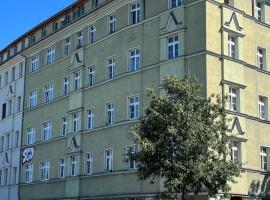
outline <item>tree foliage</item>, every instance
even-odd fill
[[[162,96],[155,94],[153,90],[148,91],[151,98],[150,104],[145,111],[145,115],[140,124],[132,129],[136,141],[140,146],[139,152],[129,154],[130,159],[135,159],[137,162],[139,177],[144,180],[151,178],[160,177],[165,179],[164,185],[168,193],[173,194],[177,194],[182,193],[182,198],[185,200],[189,192],[200,192],[202,188],[206,186],[210,196],[214,196],[221,191],[225,193],[231,190],[228,183],[234,181],[234,177],[239,176],[239,164],[232,162],[228,157],[230,152],[231,138],[226,135],[227,127],[227,119],[222,97],[213,95],[207,99],[201,95],[201,89],[198,83],[188,76],[182,81],[175,76],[170,76],[164,80],[161,86],[166,92],[167,96]]]

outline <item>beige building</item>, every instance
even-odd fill
[[[135,163],[131,160],[124,163],[125,152],[138,150],[129,131],[143,116],[143,111],[150,101],[146,96],[146,88],[154,88],[157,92],[163,78],[171,74],[175,74],[182,78],[187,71],[198,76],[203,88],[203,95],[208,96],[214,93],[220,93],[229,97],[227,111],[232,120],[228,130],[228,134],[236,134],[232,151],[232,160],[243,163],[241,176],[234,185],[229,198],[234,200],[263,199],[270,199],[270,186],[268,182],[270,166],[270,124],[269,105],[270,91],[268,87],[270,80],[270,4],[269,0],[80,0],[61,11],[16,40],[0,53],[0,67],[13,57],[7,53],[9,49],[18,46],[22,47],[21,53],[26,59],[23,124],[22,133],[22,152],[31,154],[22,158],[20,170],[20,182],[19,193],[20,199],[150,199],[164,190],[161,180],[156,180],[154,184],[137,180]],[[196,199],[207,199],[207,190]]]

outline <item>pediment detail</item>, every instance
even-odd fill
[[[231,133],[234,132],[235,129],[239,135],[244,135],[245,133],[242,129],[240,122],[238,117],[235,117],[231,128],[227,130]]]
[[[79,50],[81,51],[76,52],[72,55],[71,56],[71,68],[75,68],[79,67],[83,65],[83,50]]]
[[[229,27],[230,27],[232,23],[232,21],[238,31],[242,31],[243,29],[240,25],[236,14],[237,13],[233,12],[229,21],[224,23],[226,24],[225,25]]]
[[[178,20],[173,12],[172,11],[169,15],[167,22],[165,26],[165,27],[162,28],[162,32],[170,32],[168,31],[173,30],[177,29],[183,24],[182,21],[180,21]]]
[[[72,152],[78,151],[80,147],[78,142],[75,136],[73,136],[69,142],[68,145],[68,150]]]

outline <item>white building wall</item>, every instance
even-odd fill
[[[17,200],[18,198],[19,168],[20,166],[20,146],[21,142],[22,126],[24,90],[25,59],[21,55],[17,55],[9,61],[0,66],[0,74],[1,78],[0,91],[0,199],[11,200]],[[3,110],[3,106],[6,102],[6,117],[2,120]],[[12,80],[12,69],[15,65],[15,80]],[[22,76],[20,78],[20,63],[24,63],[23,64]],[[8,70],[8,80],[6,85],[5,83],[5,74]],[[4,139],[3,150],[2,147],[2,141],[3,137]],[[12,101],[11,108],[9,105],[11,99]],[[8,170],[7,176],[6,174],[6,170]]]

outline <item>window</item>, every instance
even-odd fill
[[[95,71],[94,67],[89,67],[88,70],[89,84],[89,86],[93,86],[95,83]]]
[[[105,172],[110,172],[112,171],[113,157],[112,153],[112,149],[107,149],[109,150],[105,150]]]
[[[241,159],[241,144],[238,142],[234,142],[232,143],[231,156],[231,160],[236,163],[240,163]]]
[[[136,169],[137,167],[137,162],[135,160],[131,159],[129,159],[128,162],[128,169]],[[127,149],[128,153],[132,153],[132,154],[136,152],[138,152],[138,145],[130,145],[132,146],[128,146]]]
[[[131,120],[138,119],[139,117],[139,96],[135,96],[133,97],[129,97],[128,100],[128,118]]]
[[[58,28],[58,22],[54,22],[53,27],[53,29],[55,32]]]
[[[169,0],[169,8],[174,8],[178,6],[182,5],[182,0]]]
[[[80,71],[78,71],[74,73],[74,89],[75,91],[80,89]]]
[[[168,59],[173,59],[179,56],[179,39],[178,35],[174,35],[176,36],[168,37],[167,41],[168,43]]]
[[[79,173],[77,171],[79,170],[77,170],[78,166],[77,156],[71,156],[71,176],[75,176]]]
[[[8,115],[11,115],[12,113],[12,112],[13,108],[12,110],[13,104],[13,100],[11,99],[9,100],[8,101]]]
[[[25,182],[28,183],[32,182],[33,176],[33,165],[31,164],[26,164],[25,167]]]
[[[64,56],[66,56],[70,54],[71,42],[70,37],[66,38],[64,40]]]
[[[47,141],[47,140],[51,139],[51,137],[52,123],[50,122],[46,122],[42,124],[42,137],[43,141]]]
[[[10,148],[10,134],[8,134],[10,133],[6,134],[6,150],[9,150]]]
[[[65,159],[63,158],[61,158],[59,162],[59,176],[60,178],[64,178],[65,176],[65,170],[66,166]]]
[[[229,35],[228,38],[228,56],[232,58],[236,58],[236,39],[237,41],[236,37]]]
[[[8,71],[6,71],[5,74],[5,85],[9,84],[8,83]]]
[[[109,34],[111,34],[115,32],[116,30],[116,15],[114,12],[113,14],[109,16]]]
[[[96,27],[97,26],[94,25],[90,26],[89,30],[90,28],[89,33],[89,43],[92,44],[96,41]]]
[[[20,79],[23,75],[23,62],[20,62],[19,65],[19,77]]]
[[[43,180],[49,180],[49,176],[50,162],[48,161],[44,161],[40,163],[40,179]]]
[[[51,83],[49,84],[44,86],[44,100],[45,102],[49,102],[53,100],[53,89],[54,91],[53,84]]]
[[[109,124],[113,124],[114,122],[114,108],[113,103],[107,103],[106,106],[106,123]]]
[[[66,95],[69,93],[69,78],[67,77],[66,76],[63,80],[63,94]]]
[[[2,88],[2,76],[0,74],[0,88]]]
[[[259,96],[258,103],[258,110],[259,118],[264,120],[267,119],[267,97],[261,96]]]
[[[268,155],[268,152],[266,147],[261,147],[260,151],[261,163],[261,169],[263,170],[267,170],[268,168],[268,159],[267,161],[268,157],[267,159]]]
[[[0,170],[0,185],[2,185],[2,171],[4,170]]]
[[[130,21],[131,19],[130,24],[135,24],[141,21],[141,7],[140,2],[136,2],[138,3],[132,4],[130,6],[130,14],[131,14],[130,18],[131,16]]]
[[[36,55],[32,56],[31,63],[31,72],[32,72],[36,71],[39,67],[39,54],[34,54]]]
[[[17,167],[13,167],[13,177],[12,179],[13,181],[12,180],[13,184],[16,184],[17,180]]]
[[[87,111],[87,128],[89,129],[93,129],[94,117],[94,112],[93,108],[89,109]]]
[[[11,77],[11,81],[14,81],[15,80],[15,76],[16,68],[14,66],[12,69]]]
[[[91,175],[92,173],[93,159],[93,154],[91,153],[86,153],[85,156],[85,174],[87,175]]]
[[[258,47],[257,50],[257,66],[261,69],[265,70],[266,68],[266,53],[265,49],[261,48]]]
[[[130,50],[129,53],[129,70],[130,72],[134,71],[139,70],[140,66],[140,50],[138,49],[133,49],[135,50]]]
[[[55,60],[55,46],[50,46],[52,47],[47,48],[46,53],[46,64],[52,64]]]
[[[239,111],[239,94],[238,96],[239,92],[239,89],[231,87],[229,87],[229,110],[234,111]]]
[[[4,174],[4,179],[3,184],[6,185],[8,184],[8,172],[9,172],[8,168],[7,168],[3,170]]]
[[[1,141],[0,146],[0,151],[3,152],[4,150],[4,136],[1,136],[1,140],[0,143]]]
[[[72,123],[73,127],[73,132],[75,132],[73,133],[78,132],[79,128],[79,117],[78,113],[74,113],[73,115],[72,113],[72,117],[73,125]]]
[[[34,90],[30,92],[29,93],[29,108],[32,108],[36,106],[37,104],[37,92],[38,91]]]
[[[77,31],[77,48],[81,48],[83,45],[83,31],[79,31],[78,33]]]
[[[115,57],[111,57],[113,58],[109,58],[107,61],[107,79],[112,79],[115,75]]]
[[[3,104],[2,105],[2,119],[5,119],[7,114],[6,105],[6,103],[5,103]]]
[[[14,148],[20,147],[19,146],[19,140],[20,136],[19,138],[20,134],[19,136],[19,131],[15,131],[14,140]]]
[[[263,7],[264,7],[262,3],[257,0],[255,2],[255,18],[259,21],[263,21]]]
[[[66,116],[64,117],[62,117],[61,120],[61,132],[62,136],[65,136],[67,134],[68,128],[68,120]]]
[[[43,28],[42,31],[42,37],[45,37],[47,35],[47,31],[46,28]]]
[[[17,96],[17,112],[21,112],[21,101],[22,103],[21,99],[23,99],[19,96],[18,98]]]

